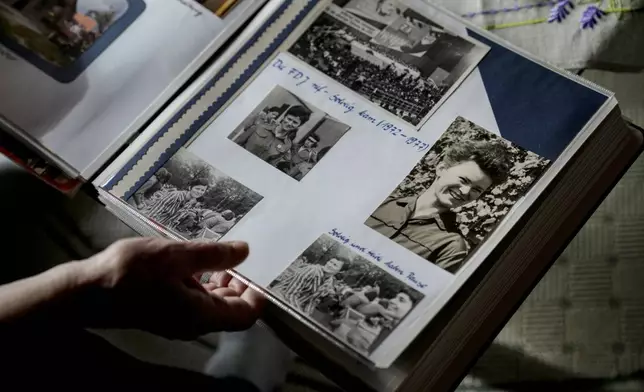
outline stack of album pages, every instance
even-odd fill
[[[114,214],[143,235],[157,235],[180,240],[242,240],[250,243],[250,258],[232,273],[269,297],[273,305],[264,320],[295,350],[348,390],[416,391],[449,389],[523,299],[582,222],[640,150],[642,136],[626,127],[612,94],[576,76],[550,67],[491,35],[421,0],[362,0],[308,1],[270,0],[217,59],[159,113],[94,181],[102,201]],[[128,31],[137,44],[118,50],[128,75],[116,86],[98,76],[103,87],[90,83],[82,68],[101,61],[101,49],[93,50],[90,59],[54,69],[42,56],[24,55],[36,64],[21,80],[1,74],[0,83],[22,93],[1,111],[13,123],[29,132],[81,171],[93,171],[137,123],[137,115],[149,110],[129,102],[151,86],[157,95],[175,79],[156,76],[177,61],[184,67],[213,53],[201,28],[216,34],[191,1],[121,0],[130,5],[119,25],[133,24],[110,45],[126,44]],[[57,88],[70,88],[81,95],[96,94],[90,110],[52,99],[24,85],[35,74]],[[184,13],[175,29],[162,28],[164,18],[171,18]],[[194,47],[176,44],[185,34],[195,36]],[[135,24],[148,11],[152,31]],[[43,107],[68,116],[48,117]],[[105,68],[118,65],[108,58]],[[210,52],[197,56],[206,46]]]

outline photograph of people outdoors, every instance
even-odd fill
[[[254,155],[299,181],[313,168],[351,127],[332,118],[322,111],[307,103],[282,87],[276,86],[258,106],[249,115],[240,126],[229,135],[229,139],[241,146]]]
[[[69,65],[95,44],[100,37],[118,21],[130,11],[140,13],[145,6],[142,0],[0,0],[0,34],[3,38],[3,42],[9,40],[16,43],[37,57],[59,67],[64,67]]]
[[[161,225],[187,239],[201,238],[217,241],[224,235],[248,213],[263,197],[182,148],[175,155],[132,195],[128,202],[144,215]]]
[[[420,125],[485,55],[488,48],[471,39],[456,35],[396,1],[356,0],[335,0],[288,50],[298,58],[386,110],[413,125]]]
[[[519,199],[524,196],[549,165],[549,161],[494,134],[459,116],[424,157],[390,195],[372,214],[365,223],[370,227],[411,251],[454,274],[462,267],[468,256],[497,226]]]
[[[423,299],[424,295],[408,286],[389,273],[335,240],[325,233],[310,246],[284,271],[269,285],[269,289],[279,298],[305,315],[310,317],[340,340],[348,344],[356,350],[365,354],[371,353],[399,324],[410,311]]]

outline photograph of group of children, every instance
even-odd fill
[[[134,193],[127,201],[141,213],[160,225],[186,239],[197,239],[218,240],[237,224],[254,206],[262,200],[262,196],[213,167],[187,150],[182,148],[161,168],[140,187]]]
[[[402,282],[386,271],[324,233],[312,244],[269,285],[269,289],[279,298],[295,309],[309,317],[336,337],[360,352],[367,354],[373,351],[400,323],[411,310],[423,299],[424,295]]]

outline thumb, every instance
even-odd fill
[[[221,271],[232,268],[238,265],[247,258],[249,251],[248,243],[239,241],[212,243],[214,242],[202,242],[194,241],[177,243],[174,245],[181,245],[180,249],[175,249],[171,253],[177,262],[189,269],[190,275],[201,272],[212,271]]]

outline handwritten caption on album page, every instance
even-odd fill
[[[340,93],[333,93],[326,84],[315,81],[301,69],[289,64],[283,59],[277,59],[272,62],[271,67],[287,74],[297,81],[296,86],[312,91],[316,94],[323,94],[328,96],[328,100],[340,106],[345,114],[352,114],[371,124],[377,129],[387,133],[392,136],[397,137],[411,147],[419,151],[426,151],[431,145],[424,142],[418,138],[409,135],[405,131],[386,120],[382,119],[380,115],[366,109],[362,109],[356,106],[357,104]]]

